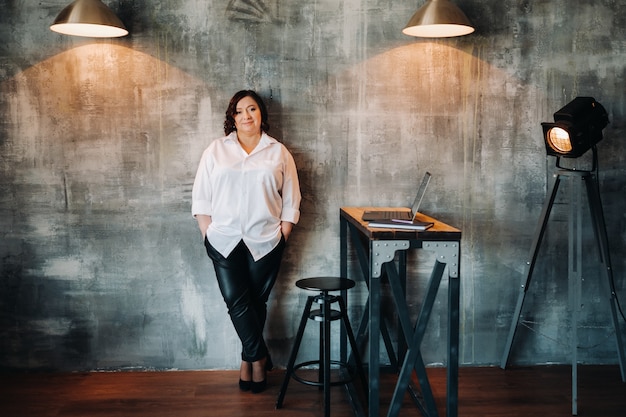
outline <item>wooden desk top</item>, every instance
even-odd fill
[[[445,241],[461,241],[461,230],[446,224],[424,214],[418,212],[417,220],[434,223],[434,226],[424,231],[418,231],[399,229],[369,228],[368,222],[361,220],[364,210],[378,210],[382,211],[391,210],[397,210],[397,207],[340,207],[340,215],[350,223],[357,227],[364,235],[371,239],[378,240],[411,240],[416,239],[420,240]]]

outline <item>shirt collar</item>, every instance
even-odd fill
[[[259,144],[264,146],[262,147],[275,143],[278,141],[264,132],[262,132],[262,135]],[[225,137],[224,136],[224,141],[226,142],[230,142],[237,143],[237,135],[235,130]]]

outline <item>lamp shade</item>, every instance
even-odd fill
[[[411,18],[408,23],[402,31],[405,35],[420,37],[438,38],[447,37],[463,36],[471,33],[475,30],[466,16],[457,6],[448,0],[428,0]]]
[[[126,36],[128,32],[121,20],[104,4],[99,0],[76,0],[61,11],[50,28],[53,31],[64,34],[69,35],[101,38]]]
[[[577,97],[555,113],[553,123],[546,122],[542,124],[547,155],[570,158],[579,158],[603,138],[603,130],[609,122],[608,115],[603,106],[591,97]]]

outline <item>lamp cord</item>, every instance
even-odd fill
[[[557,337],[548,335],[547,333],[539,331],[534,326],[539,324],[539,322],[528,320],[520,320],[520,325],[525,327],[532,332],[549,340],[560,346],[564,347],[568,347],[568,345],[560,341]],[[607,334],[603,340],[593,345],[589,345],[585,346],[577,344],[576,348],[584,350],[589,350],[594,349],[602,345],[611,338],[615,333],[614,329]],[[578,326],[578,328],[595,329],[602,329],[605,327],[597,326]]]

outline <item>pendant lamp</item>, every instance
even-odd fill
[[[129,32],[119,18],[114,14],[112,10],[99,0],[76,0],[61,11],[50,28],[51,30],[62,34],[78,36],[101,38],[116,37],[126,36]]]
[[[420,37],[436,38],[462,36],[472,33],[475,29],[472,26],[469,20],[461,10],[449,0],[428,0],[411,18],[406,26],[402,31],[405,35]]]

